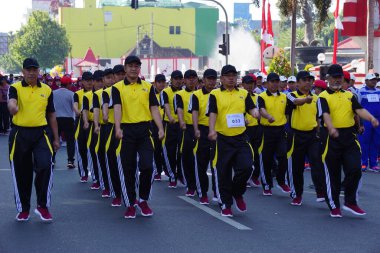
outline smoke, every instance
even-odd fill
[[[254,39],[250,32],[239,28],[236,29],[231,29],[230,34],[230,54],[228,58],[229,64],[234,65],[238,71],[242,71],[243,72],[250,69],[260,69],[260,46]],[[225,56],[219,54],[219,50],[218,45],[222,42],[218,42],[215,49],[209,61],[209,67],[218,70],[220,70],[225,63]]]

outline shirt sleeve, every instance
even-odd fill
[[[190,113],[194,111],[199,111],[199,101],[197,96],[193,94],[191,100],[191,108],[189,108],[189,111]]]
[[[258,96],[257,101],[257,107],[260,109],[264,108],[265,110],[265,103],[264,99],[260,96]]]
[[[50,96],[48,98],[48,103],[46,108],[46,112],[51,113],[55,112],[55,109],[53,99],[53,92],[51,92]]]
[[[328,105],[328,104],[325,98],[319,97],[317,101],[317,107],[318,113],[318,117],[322,117],[323,113],[330,113],[330,111]]]
[[[100,108],[99,102],[98,95],[94,93],[93,96],[93,104],[92,108]]]
[[[107,92],[103,92],[102,95],[103,104],[107,104],[105,103],[109,104],[110,102],[110,98]]]
[[[209,116],[210,113],[216,113],[217,115],[218,111],[216,97],[212,94],[210,94],[208,103],[206,112],[206,116]]]
[[[85,95],[83,98],[83,110],[85,110],[89,111],[89,101],[87,97]]]
[[[119,90],[115,87],[112,87],[112,95],[113,105],[120,104],[121,104],[121,99]]]
[[[74,99],[74,103],[77,102],[75,103],[79,103],[79,97],[77,93],[74,93],[73,97]]]
[[[159,102],[158,101],[155,93],[154,88],[155,87],[151,86],[149,96],[149,104],[150,108],[152,106],[159,106]]]
[[[162,106],[165,104],[169,104],[169,101],[167,93],[164,91],[163,90],[161,94],[161,98],[162,102],[161,100]]]
[[[352,105],[352,110],[363,109],[363,107],[361,105],[358,101],[358,100],[354,94],[351,99]]]
[[[288,103],[291,102],[289,103],[294,104],[294,102],[296,98],[294,94],[292,93],[288,93],[287,96]]]
[[[16,99],[17,101],[18,97],[17,90],[15,87],[11,86],[10,85],[8,92],[8,99]]]
[[[174,100],[175,100],[174,103],[175,106],[174,107],[175,113],[177,113],[177,109],[179,108],[184,109],[183,101],[181,96],[177,94],[176,93]]]
[[[245,104],[246,112],[248,112],[253,109],[256,108],[256,107],[250,95],[248,93],[247,96],[245,100]]]

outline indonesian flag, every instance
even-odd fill
[[[334,13],[335,21],[335,29],[342,30],[344,30],[343,25],[340,19],[339,14],[339,0],[337,0],[337,5]]]
[[[275,45],[274,44],[274,35],[272,27],[272,23],[270,7],[270,3],[268,1],[268,5],[267,24],[267,32],[266,43],[267,47]]]
[[[265,69],[265,65],[263,57],[263,53],[266,47],[266,43],[267,33],[266,26],[265,9],[265,0],[263,0],[262,11],[262,19],[261,36],[261,49],[260,54],[261,52],[261,72],[266,73]]]

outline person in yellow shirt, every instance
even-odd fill
[[[209,181],[207,173],[208,168],[211,167],[211,154],[212,142],[208,139],[209,129],[209,121],[206,115],[207,104],[209,99],[210,92],[216,87],[217,73],[214,69],[206,69],[203,75],[203,87],[192,94],[188,110],[192,113],[192,117],[194,132],[194,137],[196,141],[194,152],[195,160],[195,174],[197,191],[201,205],[209,205],[208,195]],[[212,171],[213,179],[212,183],[214,195],[216,197],[215,181],[214,183],[215,178],[213,170]],[[215,150],[215,145],[213,145],[213,146]]]
[[[195,146],[194,137],[194,131],[192,123],[192,114],[188,110],[191,96],[193,93],[198,83],[198,78],[197,73],[193,70],[187,70],[184,74],[185,86],[187,87],[178,92],[175,97],[175,112],[178,116],[179,125],[182,131],[182,136],[180,152],[181,152],[182,166],[184,173],[184,182],[187,187],[187,191],[185,195],[190,197],[195,196],[196,184],[195,180],[194,161],[194,157],[193,150]]]
[[[353,93],[342,90],[343,76],[343,70],[340,65],[334,64],[329,67],[327,74],[328,86],[327,90],[321,93],[317,102],[318,108],[318,115],[323,121],[323,126],[321,130],[321,134],[323,146],[322,160],[326,179],[326,201],[330,210],[330,216],[336,218],[342,217],[339,198],[341,186],[341,170],[343,169],[345,176],[344,184],[345,188],[344,201],[343,209],[354,214],[359,216],[366,215],[366,212],[358,206],[357,193],[362,174],[361,169],[361,154],[360,145],[357,139],[355,121],[355,114],[365,120],[370,121],[373,127],[378,127],[379,123],[378,120],[360,105]]]
[[[215,156],[213,160],[213,167],[217,183],[216,187],[218,200],[221,207],[221,216],[233,217],[231,206],[232,206],[234,197],[236,206],[241,213],[247,210],[243,195],[246,190],[246,183],[252,174],[253,160],[253,151],[245,134],[246,129],[244,115],[245,113],[249,113],[255,118],[259,117],[259,113],[253,102],[251,97],[246,90],[237,88],[237,72],[235,67],[231,65],[225,65],[221,71],[221,87],[212,91],[209,97],[208,108],[206,113],[209,117],[209,139],[216,142],[216,147]],[[235,175],[232,177],[233,171]]]
[[[278,170],[276,173],[276,177],[278,185],[282,192],[286,193],[290,193],[290,189],[285,180],[287,168],[287,157],[286,159],[287,146],[285,129],[285,125],[287,121],[286,114],[287,102],[287,98],[285,94],[278,91],[278,88],[280,80],[279,76],[275,73],[270,73],[267,77],[267,90],[259,95],[258,98],[257,103],[260,110],[261,117],[260,121],[263,131],[262,140],[259,149],[261,169],[260,168],[263,191],[263,196],[271,196],[273,185],[272,174],[273,160],[275,156],[278,161]]]
[[[53,151],[56,152],[59,148],[59,138],[52,91],[48,85],[41,83],[38,79],[39,65],[36,59],[32,58],[28,58],[23,61],[23,71],[24,80],[16,83],[10,86],[8,96],[9,97],[8,106],[9,111],[12,116],[12,129],[9,138],[9,155],[14,184],[16,208],[18,212],[16,220],[21,222],[29,220],[30,201],[33,182],[33,175],[35,172],[35,186],[37,198],[37,206],[34,212],[39,216],[42,221],[52,221],[52,216],[48,209],[51,203],[51,194],[53,175],[53,166],[52,161]]]

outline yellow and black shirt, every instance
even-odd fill
[[[96,108],[98,108],[100,112],[99,113],[99,124],[104,124],[103,117],[102,109],[101,105],[103,104],[102,98],[103,99],[102,93],[103,93],[105,89],[100,89],[96,91],[95,90],[93,97],[93,109]]]
[[[278,91],[277,92],[273,94],[268,90],[266,90],[266,91],[260,94],[259,95],[257,101],[258,107],[259,109],[264,108],[267,112],[269,114],[274,117],[275,121],[276,122],[270,123],[269,123],[268,119],[267,119],[263,117],[260,119],[260,124],[264,126],[281,126],[285,125],[287,121],[286,117],[287,109],[287,98],[285,94]]]
[[[114,124],[114,114],[112,98],[111,94],[112,88],[113,87],[109,87],[105,89],[104,90],[102,94],[102,99],[103,101],[102,106],[104,106],[104,104],[108,104],[108,122]]]
[[[176,122],[178,122],[178,116],[175,114],[174,107],[175,94],[182,89],[177,89],[172,86],[170,86],[166,88],[161,92],[161,105],[163,108],[165,104],[169,104],[170,110],[171,115]],[[168,121],[167,114],[164,118],[165,121]]]
[[[206,112],[207,117],[211,113],[217,113],[215,128],[216,132],[226,136],[236,136],[244,133],[246,129],[244,116],[246,112],[248,112],[255,107],[251,97],[245,89],[234,88],[233,90],[225,89],[223,85],[222,87],[211,91],[209,98],[208,106]]]
[[[309,92],[309,94],[304,94],[298,90],[293,92],[292,92],[287,95],[289,104],[289,108],[291,117],[290,124],[291,122],[291,128],[301,131],[310,131],[317,127],[318,124],[317,119],[317,105],[318,96]],[[298,98],[305,98],[310,95],[313,99],[310,104],[306,103],[302,105],[296,105],[292,102]]]
[[[83,107],[83,100],[84,94],[88,92],[83,89],[79,90],[74,93],[74,102],[78,103],[78,110],[82,111]]]
[[[318,116],[322,117],[323,113],[327,113],[330,114],[333,126],[336,128],[349,128],[355,126],[354,113],[355,109],[362,109],[362,107],[357,100],[353,93],[346,91],[342,90],[334,91],[328,88],[328,89],[319,94],[318,105]]]
[[[160,103],[161,98],[161,94],[155,87],[154,89],[156,96],[157,100],[159,103],[161,105],[161,102]],[[159,112],[161,116],[161,119],[163,119],[165,115],[164,115],[165,113],[164,108],[161,106],[160,105],[159,108]]]
[[[187,88],[176,93],[175,98],[175,113],[177,113],[177,109],[180,108],[183,110],[184,118],[184,122],[189,125],[192,125],[193,121],[192,120],[192,113],[188,112],[190,111],[188,110],[191,99],[191,97],[194,91]]]
[[[189,105],[188,112],[191,113],[194,111],[198,111],[198,124],[201,125],[205,126],[209,126],[209,120],[207,116],[206,115],[206,111],[209,98],[210,94],[211,93],[207,91],[205,87],[203,87],[203,88],[196,91],[192,94]]]
[[[93,102],[95,91],[90,91],[92,92],[88,92],[84,93],[83,100],[83,109],[81,110],[87,110],[88,112],[88,121],[93,121]]]
[[[258,119],[257,119],[253,117],[249,113],[245,115],[245,119],[248,127],[257,126],[258,126],[259,122],[258,124]],[[258,95],[254,93],[250,93],[250,95],[252,99],[252,100],[255,104],[255,100],[256,102]]]
[[[117,83],[112,87],[112,95],[113,105],[121,104],[122,110],[122,116],[121,123],[133,123],[150,122],[152,119],[150,108],[152,106],[159,106],[154,90],[154,87],[148,82],[144,81],[139,78],[136,83],[131,83],[125,78],[124,80]]]
[[[55,112],[53,100],[53,93],[50,87],[47,85],[38,81],[35,86],[31,86],[23,80],[14,84],[9,87],[9,99],[17,99],[18,111],[12,118],[12,121],[14,125],[22,127],[35,127],[46,126],[47,124],[46,114],[49,113]]]

